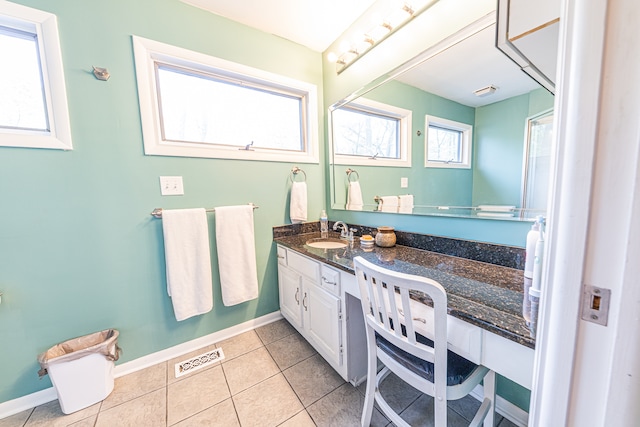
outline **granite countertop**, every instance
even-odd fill
[[[522,315],[523,289],[523,271],[516,269],[399,245],[391,248],[382,248],[375,246],[370,250],[363,250],[358,241],[342,249],[323,249],[313,248],[305,244],[309,239],[321,237],[318,232],[313,232],[274,238],[275,242],[283,246],[347,272],[353,274],[353,257],[361,256],[371,262],[391,270],[428,277],[439,282],[447,290],[449,314],[501,336],[531,348],[535,348],[535,339],[531,338],[529,330]],[[330,237],[338,238],[338,233],[331,233]]]

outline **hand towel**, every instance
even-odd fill
[[[299,223],[307,220],[307,189],[306,182],[293,182],[291,187],[290,204],[290,218],[293,223]]]
[[[172,301],[175,316],[177,321],[208,312],[213,308],[211,262],[207,219],[205,209],[162,210],[162,219],[166,265],[167,291]]]
[[[223,304],[227,306],[235,305],[258,297],[259,290],[258,285],[255,246],[253,211],[252,205],[234,206],[220,207],[215,209],[216,231],[216,243]]]
[[[401,213],[412,213],[414,205],[413,202],[413,195],[402,195],[398,196],[399,203],[398,204],[398,212]]]
[[[398,196],[381,196],[381,201],[378,206],[378,210],[384,212],[398,212]]]
[[[360,184],[358,180],[353,182],[349,182],[346,209],[349,210],[354,210],[361,211],[363,208],[363,199]]]

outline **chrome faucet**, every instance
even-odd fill
[[[348,228],[346,224],[342,221],[336,221],[333,226],[333,231],[337,231],[339,226],[341,229],[341,233],[340,238],[343,239],[347,239],[348,237]]]

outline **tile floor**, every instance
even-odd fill
[[[57,400],[0,420],[0,427],[70,426],[77,427],[130,426],[135,427],[184,426],[266,426],[300,427],[313,426],[334,426],[338,427],[359,426],[364,396],[364,384],[356,388],[343,380],[284,319],[177,358],[116,379],[114,390],[104,401],[69,415],[62,414]],[[393,406],[402,411],[402,417],[413,426],[432,426],[433,408],[430,397],[421,394],[391,376],[384,384],[383,394],[390,396]],[[225,357],[223,361],[176,379],[174,373],[174,364],[217,347],[222,347]],[[449,426],[466,426],[480,404],[473,397],[449,403]],[[391,424],[376,408],[372,426],[385,426]],[[497,415],[497,426],[510,427],[515,425]]]

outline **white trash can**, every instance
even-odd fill
[[[105,399],[111,392],[114,386],[114,361],[118,359],[120,350],[117,345],[118,331],[111,329],[72,339],[56,345],[38,356],[38,360],[41,366],[40,376],[48,373],[58,396],[62,413],[69,414],[92,405]]]

